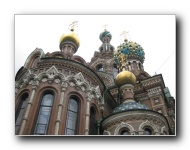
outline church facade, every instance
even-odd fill
[[[144,69],[143,65],[145,58],[145,54],[143,49],[138,43],[130,41],[126,38],[123,43],[119,45],[116,50],[111,44],[112,35],[109,31],[105,30],[101,32],[99,37],[102,42],[98,52],[96,50],[90,62],[86,62],[82,57],[75,55],[80,45],[80,41],[78,35],[74,32],[74,28],[71,28],[69,33],[62,35],[60,39],[60,51],[56,51],[51,53],[45,53],[42,49],[36,48],[28,57],[24,65],[17,73],[15,79],[15,134],[18,135],[175,135],[175,100],[170,94],[169,89],[165,86],[163,78],[161,74],[150,76]]]

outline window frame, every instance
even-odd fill
[[[90,108],[90,112],[89,125],[89,135],[97,135],[97,128],[96,123],[96,118],[97,112],[94,106],[91,106]],[[92,122],[95,123],[95,134],[91,134],[91,130],[92,132],[94,128],[90,128],[94,126],[94,124],[93,126],[91,120],[94,119],[95,119],[95,121]],[[93,110],[93,117],[92,119],[92,114],[91,113]],[[92,110],[92,111],[91,112],[91,110]]]
[[[143,135],[153,135],[154,130],[149,126],[145,126],[144,128],[143,126]],[[150,133],[151,134],[145,134],[145,130],[148,131],[149,129]]]
[[[77,96],[73,96],[73,95],[69,97],[67,108],[66,114],[65,127],[64,131],[65,135],[78,135],[79,130],[78,129],[79,122],[80,110],[80,100]],[[69,112],[75,113],[76,114],[75,127],[74,134],[67,134],[67,129],[72,130],[74,130],[67,127],[68,115]],[[74,100],[77,104],[77,112],[76,112],[69,110],[69,105],[71,100]]]
[[[27,108],[27,102],[29,98],[29,94],[27,93],[23,93],[25,94],[22,94],[19,100],[19,102],[15,115],[15,133],[16,135],[19,131],[20,126],[22,121],[23,116],[24,117],[26,106]],[[18,126],[17,123],[18,120],[20,115],[21,115],[20,120]],[[23,108],[23,102],[25,102],[25,106]],[[22,111],[23,114],[20,114],[23,109],[23,113]]]
[[[40,102],[39,107],[37,113],[38,111],[36,118],[36,122],[35,122],[33,134],[36,135],[47,135],[49,131],[49,127],[52,114],[52,111],[55,99],[55,95],[53,91],[45,91],[42,95],[40,99]],[[45,108],[51,108],[50,112],[49,110],[49,115],[48,119],[47,124],[44,124],[38,123],[39,118],[41,114],[39,113],[43,113],[41,111],[43,106],[44,109]],[[47,95],[50,94],[52,95],[52,99],[51,106],[46,105],[42,104],[45,96]],[[37,127],[39,124],[43,125],[47,125],[46,126],[44,133],[46,134],[41,134],[37,133]]]
[[[125,127],[124,127],[120,129],[118,133],[118,135],[124,136],[123,135],[125,136],[130,135],[131,135],[130,130],[129,128]],[[128,132],[128,134],[121,134],[124,132]]]

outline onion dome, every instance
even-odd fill
[[[123,112],[121,111],[135,110],[149,110],[149,107],[143,104],[135,102],[126,102],[119,105],[119,106],[113,109],[112,113]]]
[[[78,48],[80,45],[80,41],[78,35],[76,34],[72,31],[69,33],[63,34],[60,39],[60,46],[62,42],[66,41],[70,41],[74,42],[77,46]]]
[[[125,84],[130,84],[135,85],[136,83],[136,78],[134,74],[132,72],[128,71],[123,71],[119,73],[116,77],[116,82],[115,82],[118,87],[120,87]]]
[[[137,58],[143,63],[145,58],[145,54],[143,48],[138,43],[130,41],[128,42],[127,38],[126,40],[125,38],[125,42],[121,44],[117,47],[117,52],[120,53],[125,54],[123,55],[128,55],[128,58]]]
[[[110,32],[106,30],[104,30],[104,31],[100,33],[99,38],[103,43],[105,42],[104,39],[107,38],[109,39],[109,42],[112,38],[112,36]]]

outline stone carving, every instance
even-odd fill
[[[142,131],[145,126],[149,126],[155,131],[153,132],[158,132],[158,130],[155,126],[154,124],[147,120],[145,122],[141,123],[139,127],[139,131]]]
[[[74,76],[75,80],[79,83],[81,82],[85,82],[85,80],[81,72],[80,72]]]
[[[56,83],[60,83],[62,81],[59,79],[55,79],[54,82]]]
[[[70,80],[69,84],[71,87],[75,86],[75,83],[71,81]]]
[[[42,81],[42,82],[46,82],[47,80],[47,78],[43,78]]]
[[[121,122],[117,127],[114,132],[114,135],[118,135],[118,134],[120,130],[120,129],[125,128],[129,129],[130,133],[135,133],[135,131],[133,127],[129,124],[125,122]]]
[[[46,74],[50,75],[49,76],[49,78],[53,78],[57,73],[58,75],[58,71],[55,66],[52,66],[51,68],[46,71]]]

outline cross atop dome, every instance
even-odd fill
[[[125,42],[127,42],[129,37],[130,40],[129,31],[123,31],[121,35],[120,33],[121,38],[124,39]]]
[[[78,22],[79,21],[73,21],[69,26],[69,30],[72,31],[74,31],[76,26],[77,26]]]
[[[108,25],[105,24],[103,27],[104,31],[107,31]]]

